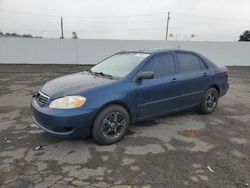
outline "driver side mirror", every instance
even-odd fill
[[[141,72],[137,74],[136,79],[137,80],[149,79],[153,79],[154,77],[154,72],[150,71],[146,72]]]

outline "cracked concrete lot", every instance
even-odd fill
[[[0,187],[114,187],[128,188],[135,187],[153,188],[168,187],[250,187],[250,67],[229,67],[230,81],[230,88],[226,96],[220,99],[218,107],[212,115],[202,115],[193,110],[178,113],[150,121],[139,123],[130,127],[130,131],[122,141],[114,145],[108,146],[97,145],[91,138],[61,139],[50,136],[35,126],[31,119],[29,111],[29,106],[32,94],[37,90],[47,81],[53,78],[73,72],[78,72],[87,66],[73,65],[0,65]]]

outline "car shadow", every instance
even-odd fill
[[[199,110],[193,109],[188,109],[190,110],[180,111],[182,112],[177,112],[165,115],[158,116],[157,118],[153,118],[151,119],[145,120],[132,124],[132,126],[137,127],[137,126],[140,127],[146,127],[155,126],[159,124],[157,121],[157,120],[161,119],[165,119],[169,117],[174,118],[182,117],[183,116],[194,115],[198,114],[196,115],[202,115],[197,111]]]
[[[157,120],[171,118],[181,118],[182,116],[199,115],[201,115],[195,109],[191,109],[189,110],[183,111],[157,117],[157,118],[147,120],[138,122],[131,125],[127,132],[125,136],[130,136],[136,134],[136,132],[137,128],[142,127],[151,127],[159,125],[159,121],[158,123]],[[45,139],[45,136],[49,144],[53,143],[65,141],[71,142],[73,143],[81,141],[82,142],[87,145],[92,144],[100,145],[90,136],[86,137],[67,138],[63,138],[55,137],[44,132],[40,137],[41,140]],[[51,140],[51,143],[50,142]]]

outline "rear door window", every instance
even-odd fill
[[[207,69],[206,65],[205,64],[200,58],[195,55],[187,53],[178,53],[177,55],[179,63],[180,73],[184,73],[200,71],[200,70]]]

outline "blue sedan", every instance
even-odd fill
[[[163,116],[167,114],[192,108],[198,108],[203,113],[208,114],[213,112],[217,106],[219,97],[225,95],[229,87],[227,69],[224,67],[218,67],[207,58],[194,52],[181,50],[159,50],[155,51],[125,51],[117,53],[105,59],[89,70],[61,77],[50,81],[43,86],[38,93],[33,96],[31,104],[31,110],[34,121],[41,128],[50,134],[64,137],[87,136],[92,136],[99,144],[112,144],[117,142],[123,138],[131,123]]]

